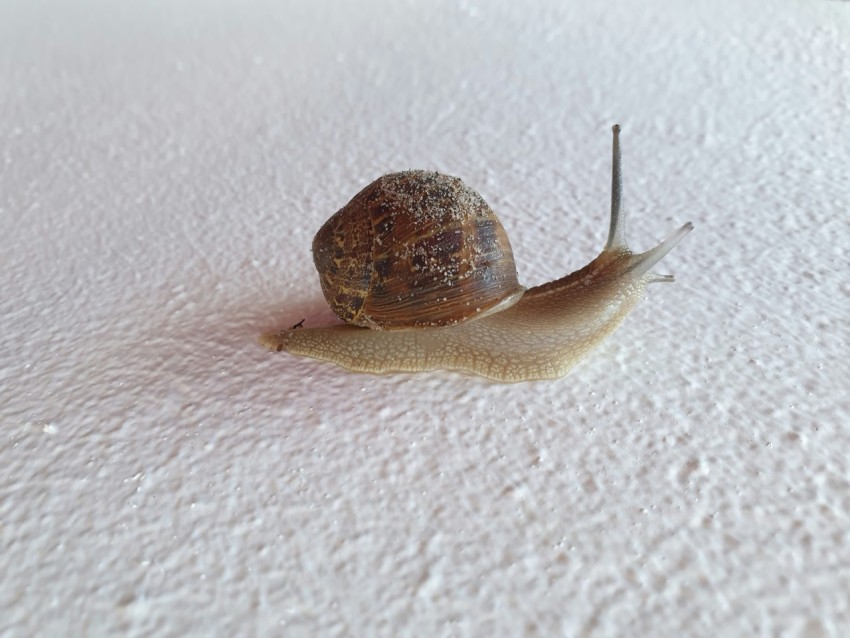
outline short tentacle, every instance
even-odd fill
[[[646,273],[676,246],[682,241],[687,234],[693,230],[694,226],[692,222],[688,222],[675,231],[672,235],[650,250],[632,256],[633,264],[630,271],[637,276]],[[650,280],[652,282],[673,282],[673,276],[653,274]]]

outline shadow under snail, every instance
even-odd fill
[[[365,188],[323,225],[314,238],[312,250],[324,294],[335,313],[348,324],[314,328],[297,327],[261,336],[260,343],[270,349],[330,361],[354,371],[377,373],[444,369],[464,371],[503,382],[561,378],[608,335],[612,333],[643,296],[647,283],[672,282],[674,277],[649,270],[694,228],[690,221],[657,246],[643,253],[634,253],[626,244],[621,198],[620,126],[613,126],[613,161],[611,215],[608,239],[600,255],[584,267],[560,279],[525,290],[519,283],[507,233],[479,194],[455,178],[428,171],[409,171],[383,176]]]

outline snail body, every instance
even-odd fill
[[[301,328],[263,335],[259,342],[270,349],[330,361],[355,371],[378,373],[443,369],[464,371],[504,382],[560,378],[615,329],[642,298],[648,283],[674,281],[672,276],[653,273],[650,269],[694,228],[687,223],[656,247],[643,253],[632,252],[626,244],[621,203],[619,126],[614,126],[611,218],[607,243],[598,257],[584,267],[560,279],[525,290],[517,282],[511,247],[498,222],[483,221],[484,233],[477,227],[459,240],[461,229],[441,226],[447,222],[463,222],[462,208],[473,208],[471,219],[496,218],[476,193],[453,178],[417,171],[386,176],[393,179],[434,180],[440,183],[437,209],[453,209],[450,215],[429,212],[428,196],[418,196],[420,214],[441,220],[420,235],[416,230],[396,248],[380,252],[391,264],[378,267],[378,285],[402,286],[394,293],[405,308],[389,310],[390,322],[368,316],[361,324],[375,328],[344,325],[305,329]],[[460,275],[457,280],[439,277],[440,267],[434,266],[424,288],[429,295],[427,319],[402,320],[416,308],[417,291],[404,290],[400,274],[409,269],[399,268],[392,258],[422,265],[449,253],[452,258],[445,274]],[[343,286],[343,293],[326,285],[332,278],[322,273],[321,261],[338,265],[346,259],[341,248],[342,227],[337,227],[337,239],[328,241],[324,226],[314,241],[314,254],[325,294],[332,306],[351,297],[352,285]],[[494,281],[495,295],[487,298],[480,286]],[[391,207],[377,205],[379,222],[386,219]],[[430,190],[419,184],[406,187],[409,192],[425,193]],[[454,287],[471,282],[470,291],[454,294]],[[368,198],[372,184],[355,197]],[[454,307],[447,313],[440,311],[441,302]],[[461,198],[464,204],[453,208],[450,200]],[[420,236],[431,238],[411,249]],[[350,207],[351,203],[329,220],[329,224]],[[389,236],[382,236],[378,245],[388,244]],[[428,246],[438,246],[434,254],[428,254]],[[385,277],[395,263],[394,277]],[[490,255],[476,262],[473,256]],[[492,264],[490,257],[506,262]]]

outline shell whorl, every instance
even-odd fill
[[[517,300],[522,292],[508,236],[491,209],[478,193],[455,177],[427,171],[407,171],[383,176],[366,187],[322,226],[313,240],[313,255],[325,297],[336,314],[349,324],[381,329],[409,328],[454,325],[473,317],[486,315],[488,310]]]

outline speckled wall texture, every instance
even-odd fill
[[[365,1],[361,2],[7,0],[0,8],[0,634],[11,636],[850,636],[850,286],[848,280],[850,173],[850,3],[837,1],[620,2]],[[610,126],[621,123],[629,241],[645,250],[688,219],[696,228],[662,263],[677,283],[656,286],[608,340],[562,380],[505,385],[449,372],[373,376],[262,349],[257,336],[305,319],[308,326],[333,323],[310,258],[310,240],[323,221],[378,175],[414,167],[457,175],[483,195],[505,224],[526,286],[553,280],[591,261],[605,242],[610,181]]]

